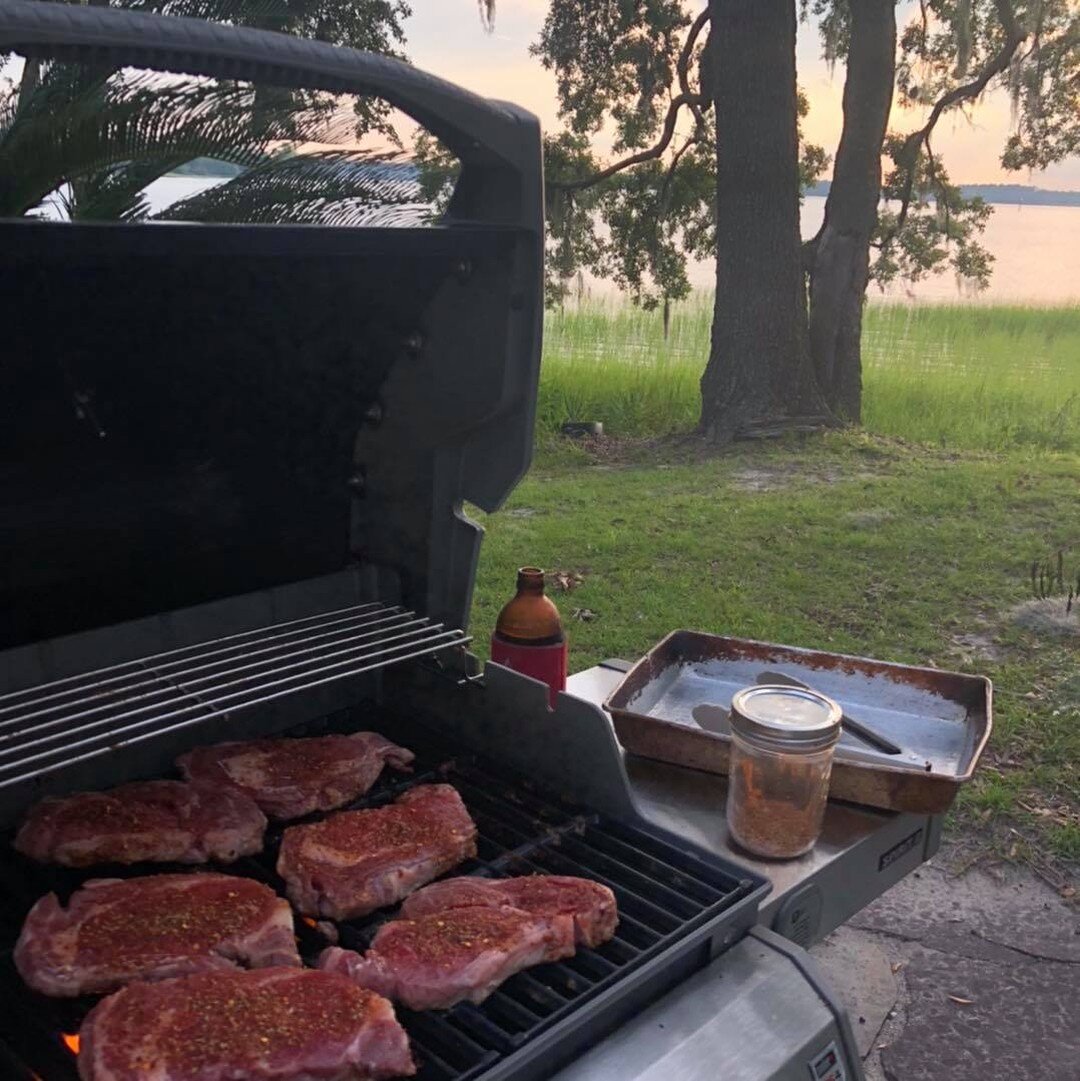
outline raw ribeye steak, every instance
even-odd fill
[[[510,907],[541,915],[567,915],[573,917],[577,944],[591,947],[598,946],[612,937],[618,922],[616,899],[610,888],[591,880],[571,876],[534,875],[502,879],[485,879],[473,877],[458,877],[432,883],[408,897],[401,908],[401,916],[410,919],[446,910],[473,906]]]
[[[290,906],[267,887],[249,879],[213,873],[193,873],[89,881],[72,895],[65,909],[53,893],[43,896],[28,913],[14,951],[15,966],[29,986],[47,995],[63,997],[110,992],[134,980],[159,980],[211,970],[300,965]]]
[[[386,807],[336,813],[321,821],[290,827],[284,831],[277,866],[291,901],[301,913],[346,920],[397,902],[422,885],[476,855],[476,827],[456,790],[448,784],[417,785]]]
[[[207,973],[155,983],[135,983],[98,1003],[80,1029],[79,1073],[83,1081],[344,1081],[371,1081],[416,1073],[405,1034],[387,1000],[331,973],[293,968],[272,968],[255,971]]]
[[[80,793],[65,797],[45,799],[30,810],[14,841],[17,850],[40,862],[79,867],[105,863],[131,864],[144,861],[198,863],[214,860],[227,863],[262,850],[267,820],[254,802],[239,790],[222,786],[197,785],[170,780],[129,783],[107,791]]]
[[[393,920],[381,927],[365,955],[335,947],[325,950],[318,961],[320,969],[342,973],[358,984],[396,1000],[414,1010],[444,1009],[464,1000],[480,1003],[511,975],[533,965],[574,954],[573,918],[566,915],[541,916],[510,908],[476,907],[453,909],[414,919]]]
[[[195,749],[176,761],[187,780],[232,785],[247,793],[269,817],[292,820],[314,812],[334,810],[370,790],[385,765],[401,770],[409,767],[415,755],[374,732],[360,732],[356,734],[225,743]]]

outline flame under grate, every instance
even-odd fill
[[[452,873],[497,877],[533,873],[580,875],[610,886],[617,898],[621,920],[615,937],[597,949],[579,949],[574,957],[515,974],[479,1006],[465,1002],[447,1011],[418,1013],[397,1010],[410,1037],[423,1081],[469,1081],[502,1067],[497,1076],[518,1076],[513,1065],[539,1036],[588,1019],[589,1003],[698,928],[726,912],[743,927],[752,918],[746,905],[757,884],[736,876],[737,868],[699,858],[643,831],[566,804],[491,765],[447,753],[430,733],[411,732],[407,722],[377,723],[354,712],[307,725],[301,735],[327,729],[379,728],[418,753],[412,775],[388,773],[352,808],[386,804],[412,785],[444,781],[457,787],[478,827],[478,856]],[[12,966],[10,951],[24,912],[43,893],[54,890],[64,897],[89,877],[121,876],[198,868],[161,865],[126,868],[101,867],[89,872],[37,866],[9,850],[0,860],[0,924],[7,947],[0,961],[0,985],[7,1004],[0,1026],[0,1038],[13,1049],[24,1073],[11,1076],[56,1081],[77,1081],[73,1036],[96,999],[51,1000],[27,990]],[[264,853],[220,869],[261,880],[284,894],[283,886],[274,869],[282,825],[271,829]],[[341,945],[363,951],[393,909],[336,925]],[[309,963],[328,942],[309,919],[295,921],[302,954]],[[535,1062],[523,1065],[521,1076],[538,1076]]]

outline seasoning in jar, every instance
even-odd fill
[[[735,693],[731,709],[731,748],[727,810],[728,829],[734,841],[752,853],[769,858],[794,858],[810,850],[820,834],[827,800],[834,747],[840,735],[841,709],[836,702],[812,690],[786,686],[758,685]]]

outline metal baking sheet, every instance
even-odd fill
[[[620,742],[631,753],[721,774],[727,773],[729,741],[725,718],[734,693],[773,672],[799,681],[837,700],[847,714],[901,748],[900,754],[887,754],[846,730],[837,746],[830,791],[832,797],[885,809],[934,814],[949,808],[961,783],[970,779],[991,732],[992,684],[983,677],[682,630],[673,632],[640,660],[605,702]]]

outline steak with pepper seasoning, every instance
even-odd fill
[[[370,731],[355,734],[223,743],[197,749],[178,758],[177,765],[189,781],[232,785],[249,795],[269,817],[281,820],[298,818],[311,813],[336,809],[369,791],[386,764],[397,770],[406,770],[414,759],[413,753]]]
[[[267,820],[256,804],[239,790],[220,786],[194,785],[172,779],[130,783],[104,792],[79,793],[61,798],[47,798],[33,807],[15,837],[15,849],[40,862],[82,867],[104,863],[130,864],[144,861],[198,863],[215,860],[227,863],[262,850]]]
[[[300,965],[290,906],[267,887],[252,880],[220,874],[198,873],[89,881],[72,895],[65,909],[53,893],[43,896],[28,913],[14,951],[14,963],[25,982],[37,991],[60,998],[108,992],[136,980],[158,980],[210,970]]]
[[[334,814],[321,821],[285,829],[276,868],[286,883],[286,894],[300,912],[310,916],[349,920],[397,902],[409,893],[476,854],[476,827],[456,790],[448,784],[419,785],[407,791],[393,803],[382,807]]]
[[[134,983],[102,1001],[91,1011],[80,1030],[79,1073],[83,1081],[373,1081],[416,1073],[405,1034],[387,1000],[333,973],[291,968],[271,968],[248,972],[214,972],[155,983]]]
[[[612,937],[618,922],[616,898],[608,887],[590,880],[572,876],[532,875],[502,879],[485,879],[474,877],[457,877],[432,883],[407,898],[401,909],[401,916],[409,919],[457,908],[478,906],[515,908],[538,915],[567,915],[573,918],[577,944],[595,948]]]
[[[457,908],[420,917],[389,922],[379,930],[365,956],[333,946],[321,953],[318,964],[322,970],[342,973],[359,985],[399,1001],[413,1010],[444,1009],[466,999],[479,1004],[507,978],[528,967],[574,954],[574,923],[570,915],[542,916],[506,907]]]

